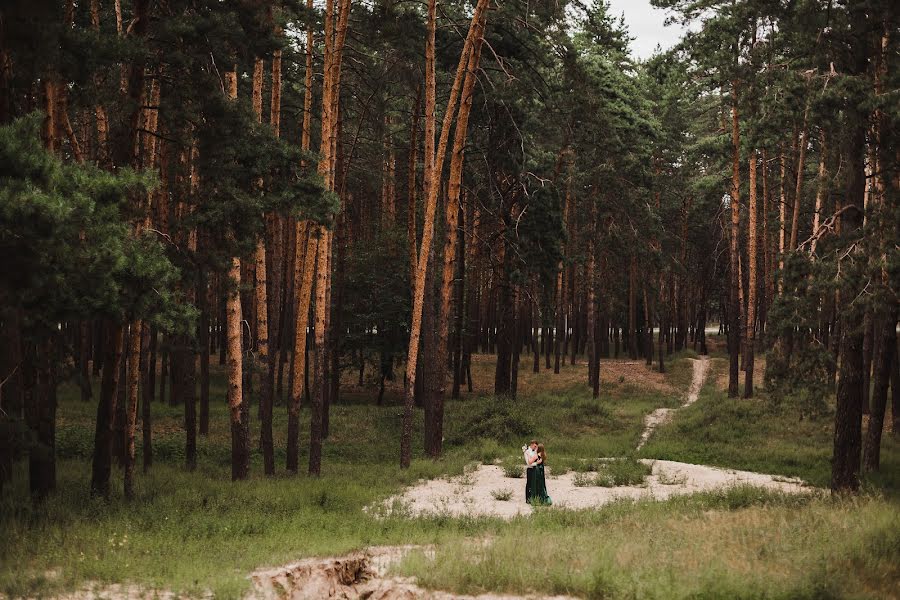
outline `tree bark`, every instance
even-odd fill
[[[105,327],[106,339],[104,346],[105,355],[95,429],[95,439],[92,466],[91,495],[109,498],[114,426],[122,353],[123,333],[120,325],[108,322]]]
[[[226,301],[227,377],[228,384],[227,395],[230,414],[232,445],[232,480],[243,480],[249,476],[249,463],[250,443],[242,412],[243,401],[243,380],[242,331],[241,326],[242,310],[239,286],[241,282],[241,260],[237,257],[232,257],[226,283]],[[233,70],[225,73],[226,93],[231,100],[237,99],[237,73]]]
[[[476,76],[479,65],[486,14],[484,10],[478,22],[472,24],[474,30],[472,47],[469,55],[465,78],[462,88],[450,161],[450,169],[445,207],[445,240],[443,252],[443,266],[439,310],[437,318],[437,350],[435,358],[438,380],[433,400],[432,417],[426,424],[432,430],[426,433],[426,454],[433,458],[440,457],[442,449],[444,403],[447,379],[446,375],[449,352],[449,327],[451,315],[451,302],[454,276],[456,271],[461,187],[463,165],[469,117],[473,101]],[[431,185],[440,185],[440,172],[433,174]]]
[[[745,371],[744,398],[752,398],[754,392],[753,387],[755,340],[756,310],[758,282],[757,269],[758,260],[757,213],[757,155],[755,150],[751,150],[749,180],[748,259],[748,270],[747,305],[745,357],[744,363]]]
[[[858,490],[861,447],[861,430],[862,352],[863,334],[861,330],[862,315],[859,307],[852,305],[842,306],[841,313],[840,372],[835,413],[834,447],[832,461],[831,488],[833,492],[854,492]],[[849,239],[855,237],[863,226],[865,186],[865,140],[868,114],[857,103],[845,107],[848,130],[845,135],[844,161],[847,169],[845,193],[846,203],[841,224],[842,233]],[[866,72],[868,64],[868,46],[865,33],[869,21],[863,7],[851,8],[851,30],[856,36],[853,51],[853,73],[859,75]],[[857,261],[862,260],[858,247],[850,256]],[[855,297],[857,290],[850,288],[849,292]]]
[[[897,339],[896,335],[897,315],[897,309],[896,304],[891,310],[885,311],[879,320],[876,331],[880,338],[876,344],[877,350],[874,363],[874,379],[871,411],[865,440],[863,465],[866,471],[877,471],[880,466],[880,448],[885,414],[886,410],[888,389],[891,377],[891,370],[896,359]]]
[[[732,164],[731,213],[729,267],[730,280],[729,289],[729,321],[728,330],[729,374],[728,397],[737,397],[739,392],[740,312],[739,292],[740,288],[739,263],[740,209],[740,144],[739,121],[737,104],[738,82],[732,82]]]
[[[434,224],[439,184],[435,182],[426,184],[427,195],[422,240],[417,265],[409,346],[407,356],[406,386],[401,440],[400,467],[405,468],[410,466],[411,456],[412,422],[417,362],[420,338],[425,279],[428,263],[428,254],[434,231]],[[435,97],[435,85],[433,69],[434,61],[435,1],[429,0],[428,37],[426,43],[426,141],[426,177],[433,175],[440,178],[450,128],[455,111],[464,72],[473,42],[475,26],[487,6],[487,0],[479,0],[475,10],[457,68],[446,111],[436,155],[429,153],[429,132],[433,132]],[[433,156],[433,166],[429,168],[432,163],[429,155]]]

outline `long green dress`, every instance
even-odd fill
[[[529,501],[544,505],[551,505],[552,501],[547,491],[545,476],[545,465],[541,463],[530,469],[534,471],[532,483],[532,495]]]
[[[526,503],[531,503],[533,498],[535,495],[535,477],[536,467],[526,467],[526,490],[525,488]]]

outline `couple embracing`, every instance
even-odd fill
[[[545,466],[547,458],[546,452],[543,444],[539,444],[536,440],[532,440],[527,446],[523,446],[522,449],[526,465],[526,502],[547,505],[553,504],[547,492],[545,476]]]

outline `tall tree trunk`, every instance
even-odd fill
[[[140,367],[140,355],[142,320],[136,320],[131,322],[131,331],[128,337],[129,344],[128,353],[128,361],[126,389],[127,396],[126,417],[126,458],[124,472],[124,496],[129,499],[134,497],[135,436],[139,385],[141,372]]]
[[[473,40],[461,94],[450,161],[450,169],[445,210],[445,240],[443,252],[443,265],[440,300],[437,322],[437,349],[435,361],[438,376],[431,422],[426,422],[426,428],[431,430],[426,434],[426,455],[439,458],[442,448],[444,400],[446,393],[446,369],[449,353],[449,326],[451,315],[451,302],[454,276],[456,271],[461,187],[463,164],[469,117],[473,101],[476,76],[479,65],[486,14],[483,10],[479,21],[473,24]],[[440,173],[433,173],[431,185],[439,185]]]
[[[857,491],[859,487],[859,475],[861,447],[861,430],[862,352],[863,334],[860,327],[863,316],[859,307],[852,303],[841,308],[842,332],[840,346],[840,372],[835,413],[834,448],[832,462],[831,488],[833,492]],[[847,131],[845,135],[844,161],[847,169],[845,193],[846,203],[841,225],[842,233],[848,239],[855,237],[863,226],[865,186],[865,143],[867,116],[864,109],[855,103],[846,107]],[[850,11],[851,32],[858,38],[853,45],[853,65],[851,74],[860,75],[866,72],[868,64],[868,46],[865,32],[868,26],[868,18],[863,7],[857,6]],[[850,255],[857,261],[862,261],[861,253],[858,249]],[[859,290],[849,289],[850,295],[855,296]]]
[[[891,375],[891,369],[896,358],[897,340],[896,334],[897,316],[897,305],[890,310],[883,312],[875,330],[880,337],[876,345],[877,349],[874,364],[874,379],[871,411],[865,440],[863,465],[866,471],[877,471],[880,466],[880,450],[883,427],[887,403],[887,396]]]
[[[232,257],[226,281],[226,304],[227,376],[228,384],[227,393],[230,416],[232,444],[232,480],[242,480],[247,478],[249,474],[250,442],[247,429],[243,420],[246,416],[242,409],[244,404],[243,391],[243,381],[242,330],[241,326],[242,310],[239,287],[241,282],[241,260],[237,257]],[[233,70],[225,73],[226,93],[233,101],[237,98],[237,73]]]
[[[740,286],[739,265],[740,205],[740,152],[739,121],[737,103],[737,97],[738,89],[737,82],[732,82],[732,163],[731,214],[729,266],[730,281],[729,288],[729,301],[728,348],[730,360],[729,365],[729,374],[728,397],[738,397],[738,392],[740,337],[740,311],[739,290]]]
[[[637,289],[637,270],[636,259],[633,255],[629,260],[629,288],[628,311],[628,334],[629,356],[631,360],[637,360],[638,356],[637,331],[637,302],[636,297]]]
[[[800,136],[799,147],[799,158],[797,167],[796,188],[794,197],[794,201],[789,248],[792,251],[797,249],[798,239],[800,209],[802,202],[803,185],[807,145],[808,121],[809,104],[808,101],[804,112],[803,123]]]
[[[598,398],[600,377],[599,368],[599,346],[597,338],[597,310],[595,266],[596,258],[595,236],[591,235],[589,242],[587,272],[587,287],[588,291],[587,302],[587,349],[589,364],[589,383],[592,390],[592,398]],[[592,207],[592,214],[595,212]]]
[[[325,77],[323,81],[323,109],[320,160],[318,169],[329,190],[334,190],[337,152],[338,106],[340,86],[341,60],[349,16],[350,0],[341,0],[335,20],[333,0],[328,0],[326,4],[325,25]],[[321,469],[321,454],[324,435],[324,413],[327,408],[326,345],[326,332],[328,304],[328,293],[331,277],[331,233],[325,226],[319,226],[319,240],[317,252],[316,295],[315,325],[314,330],[316,350],[314,356],[314,391],[311,408],[309,474],[319,476]]]
[[[435,216],[440,177],[450,129],[462,83],[463,74],[467,65],[474,39],[474,30],[487,6],[487,0],[478,0],[457,68],[446,111],[436,155],[429,152],[429,132],[433,136],[435,98],[434,61],[434,37],[436,12],[434,0],[429,0],[428,35],[426,42],[426,114],[425,135],[426,150],[425,163],[427,196],[422,238],[417,265],[409,346],[407,356],[406,386],[401,441],[400,468],[407,468],[411,461],[412,422],[417,363],[421,326],[425,280],[428,263],[428,254],[434,231]]]
[[[295,286],[299,291],[296,315],[296,324],[293,349],[294,363],[293,375],[289,401],[288,430],[286,465],[287,470],[294,473],[298,472],[298,461],[299,413],[306,379],[307,363],[307,336],[313,280],[319,240],[312,223],[298,223]]]
[[[757,266],[758,262],[757,211],[757,155],[755,150],[751,150],[749,180],[748,259],[748,293],[746,327],[745,362],[745,380],[743,398],[752,398],[754,392],[753,388],[756,314],[757,292],[758,287]]]
[[[318,237],[313,234],[313,225],[308,222],[297,221],[294,226],[296,240],[294,262],[295,269],[292,275],[294,290],[299,294],[296,300],[295,321],[288,404],[288,423],[286,465],[287,470],[297,474],[299,467],[299,413],[302,399],[307,379],[307,333],[313,276],[317,251]],[[301,134],[301,149],[309,152],[311,144],[312,92],[313,70],[313,31],[311,21],[307,27],[306,46],[305,50],[306,66],[304,84],[304,112]],[[308,11],[312,10],[313,4],[312,0],[307,0],[306,6]]]
[[[108,498],[110,494],[110,482],[114,427],[122,354],[123,334],[121,326],[110,322],[104,327],[106,338],[104,345],[105,355],[95,429],[95,439],[92,466],[91,495]]]

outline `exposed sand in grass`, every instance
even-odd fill
[[[427,590],[418,586],[414,578],[394,577],[389,575],[390,568],[402,559],[405,554],[414,549],[423,550],[433,558],[433,549],[427,547],[405,546],[384,546],[371,548],[339,557],[310,559],[273,569],[260,570],[252,573],[253,591],[246,597],[261,600],[281,600],[287,598],[295,600],[345,599],[390,600],[524,600],[540,598],[544,600],[570,600],[562,596],[520,596],[485,594],[476,596],[452,594],[447,592]]]
[[[691,359],[692,363],[692,381],[686,397],[685,401],[680,408],[684,408],[696,402],[705,381],[709,365],[709,360],[708,356],[704,356],[698,359]],[[636,448],[638,451],[646,443],[652,434],[656,427],[669,421],[673,413],[679,409],[663,408],[658,408],[645,417],[645,427],[640,440]]]
[[[793,493],[799,493],[811,490],[800,480],[736,470],[662,460],[641,459],[652,467],[652,473],[641,486],[600,487],[594,486],[579,487],[575,485],[576,473],[571,472],[558,476],[549,475],[547,486],[555,507],[572,509],[595,508],[620,499],[649,499],[664,500],[672,496],[688,494],[738,485],[750,485]],[[386,512],[399,511],[413,516],[436,515],[463,516],[495,516],[506,518],[530,514],[534,509],[524,501],[525,480],[505,477],[503,470],[496,465],[482,465],[465,475],[452,478],[423,481],[385,503]],[[506,490],[513,492],[509,500],[497,500],[493,494]]]
[[[652,472],[641,486],[600,487],[575,485],[579,474],[569,473],[554,477],[551,470],[548,486],[554,506],[575,509],[598,507],[620,499],[666,499],[672,496],[712,490],[735,485],[752,485],[796,494],[808,490],[802,481],[764,474],[663,460],[641,459],[643,463],[651,466]],[[477,516],[483,515],[509,518],[530,513],[535,509],[524,501],[524,479],[506,478],[503,469],[495,465],[482,465],[458,477],[421,481],[401,494],[388,500],[384,506],[387,512],[397,511],[415,516],[428,515]],[[693,360],[693,377],[683,408],[695,402],[705,381],[710,362],[707,356]],[[645,428],[637,448],[641,448],[657,427],[666,423],[677,409],[656,409],[645,418]],[[509,496],[507,500],[497,499]]]

